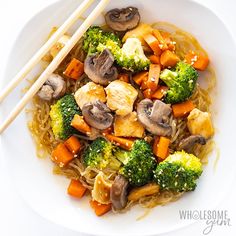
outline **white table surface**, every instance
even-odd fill
[[[44,219],[31,209],[28,206],[21,198],[15,190],[12,183],[9,175],[3,163],[3,158],[9,158],[7,157],[3,157],[0,151],[0,236],[65,236],[80,236],[82,235],[54,224]],[[0,40],[0,81],[2,80],[7,56],[16,37],[23,25],[37,12],[55,0],[8,0],[6,1],[0,0],[0,27],[1,31]],[[196,0],[210,7],[217,15],[221,17],[236,39],[236,0]],[[216,236],[225,235],[229,236],[236,235],[236,205],[235,201],[236,197],[236,187],[229,194],[228,198],[220,205],[218,209],[223,210],[227,210],[230,218],[230,222],[231,226],[216,226],[209,235],[214,235]],[[198,222],[184,229],[172,233],[167,235],[173,236],[184,235],[202,235],[202,231],[205,226],[205,222],[198,221]]]

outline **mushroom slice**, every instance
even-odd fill
[[[168,122],[169,122],[169,116],[171,112],[171,110],[170,106],[158,100],[157,99],[154,103],[149,99],[143,99],[137,106],[137,112],[139,121],[144,125],[147,130],[153,134],[161,136],[170,136],[172,131],[172,129]]]
[[[204,145],[206,144],[206,140],[203,136],[199,135],[192,135],[180,141],[179,145],[178,146],[178,150],[183,150],[189,153],[191,153],[193,148],[195,144],[199,144]]]
[[[54,91],[52,87],[48,85],[43,85],[37,94],[39,98],[46,101],[50,101],[52,99]]]
[[[114,58],[110,51],[106,48],[102,53],[93,55],[87,57],[84,64],[84,70],[88,77],[94,82],[103,85],[107,85],[118,77],[118,73],[117,69],[114,65],[113,67],[114,62]]]
[[[52,99],[57,99],[61,97],[65,94],[66,90],[66,84],[63,78],[59,75],[55,74],[51,74],[45,83],[41,88],[38,93],[38,95],[42,100],[46,100],[49,101]]]
[[[125,207],[127,203],[127,195],[128,181],[121,175],[117,175],[115,179],[110,190],[110,199],[112,203],[113,207],[115,210],[119,210]]]
[[[105,16],[105,20],[108,26],[112,29],[116,31],[125,31],[130,30],[138,26],[138,25],[140,21],[140,15],[138,9],[134,7],[126,7],[128,8],[117,9],[113,9],[107,12]]]
[[[87,103],[83,106],[82,111],[83,116],[86,122],[91,126],[100,130],[103,130],[110,127],[112,125],[113,121],[113,116],[111,113],[111,111],[105,104],[98,100],[94,101],[96,102]]]
[[[151,183],[147,184],[143,186],[135,188],[132,190],[131,191],[128,196],[128,200],[131,201],[136,201],[143,197],[148,196],[159,193],[160,189],[160,186],[154,183]]]

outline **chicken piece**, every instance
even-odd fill
[[[133,105],[138,95],[138,93],[136,89],[129,84],[123,81],[118,80],[111,82],[105,89],[105,90],[107,94],[107,105],[110,109],[115,111],[117,115],[125,116],[133,111]]]
[[[93,190],[92,191],[92,196],[93,200],[94,200],[102,204],[106,204],[110,203],[110,191],[112,184],[106,180],[105,180],[103,172],[99,172],[99,173],[96,177]]]
[[[82,109],[85,103],[93,102],[97,100],[99,100],[102,102],[106,102],[106,95],[104,89],[101,85],[96,84],[92,82],[90,82],[88,83],[77,90],[74,96],[77,103],[80,108],[81,109]]]
[[[56,56],[59,52],[65,45],[70,39],[71,37],[67,35],[63,35],[55,44],[50,50],[50,53],[53,58],[57,57]]]
[[[132,137],[142,138],[144,133],[144,128],[142,124],[138,121],[136,112],[133,112],[125,116],[116,116],[114,124],[114,130],[115,136]]]
[[[203,112],[196,108],[192,110],[187,118],[187,125],[189,130],[191,134],[196,135],[200,135],[207,139],[213,136],[214,134],[214,130],[211,119],[211,114],[207,112]]]

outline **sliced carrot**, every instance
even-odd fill
[[[59,144],[58,144],[56,148],[52,151],[52,160],[61,167],[63,167],[69,163],[70,161],[74,159],[74,155],[69,151],[65,145],[66,144],[61,143]]]
[[[153,51],[155,55],[159,56],[161,54],[162,50],[160,49],[159,42],[156,37],[155,37],[151,34],[147,34],[143,36],[144,39],[149,46]]]
[[[64,144],[65,144],[68,149],[74,154],[76,154],[80,151],[81,147],[81,145],[77,137],[73,136],[70,137],[70,138],[66,140]]]
[[[142,71],[144,72],[141,72],[137,74],[134,76],[133,77],[134,82],[138,85],[141,86],[142,82],[145,80],[147,80],[148,76],[148,72],[146,71]]]
[[[168,155],[169,151],[168,151],[169,149],[170,139],[165,137],[161,136],[157,145],[157,147],[156,156],[162,159],[165,159]]]
[[[180,60],[178,56],[176,54],[169,50],[164,51],[161,55],[160,60],[161,65],[164,67],[174,67]]]
[[[153,35],[158,39],[160,48],[162,49],[160,50],[167,50],[168,48],[167,44],[161,33],[160,34],[159,30],[155,29],[153,31]]]
[[[169,88],[166,86],[159,86],[156,92],[153,93],[152,96],[153,99],[159,99],[159,100],[163,98],[166,93],[166,92]]]
[[[153,152],[155,156],[157,156],[157,152],[159,140],[160,139],[159,136],[156,136],[154,139],[153,148]]]
[[[147,98],[151,99],[153,94],[152,90],[150,89],[146,89],[143,91],[143,95],[146,99]]]
[[[160,64],[160,57],[155,55],[151,55],[150,57],[149,55],[149,61],[150,59],[151,63],[156,64]]]
[[[141,84],[140,88],[143,90],[148,89],[147,80],[148,82],[148,77],[147,77],[145,78],[144,78]]]
[[[181,117],[185,116],[192,111],[195,107],[195,106],[191,100],[187,100],[189,101],[186,101],[182,103],[172,105],[172,108],[174,117],[178,118]]]
[[[152,91],[156,91],[158,86],[159,78],[161,70],[161,66],[158,64],[150,64],[148,77],[147,84],[148,89],[150,89]]]
[[[161,32],[161,34],[166,43],[166,44],[168,48],[167,50],[173,51],[175,50],[175,46],[176,42],[173,41],[170,36],[171,36],[170,33],[166,32],[162,31],[164,32]]]
[[[192,65],[195,69],[202,71],[204,71],[207,67],[209,64],[209,59],[208,57],[201,54],[197,53],[193,51],[189,51],[189,53],[185,55],[185,59],[187,63]]]
[[[80,77],[84,72],[84,64],[78,60],[74,58],[73,58],[69,64],[64,72],[64,76],[65,75],[70,78],[76,80],[80,78]]]
[[[124,73],[123,74],[119,74],[118,77],[118,79],[127,83],[131,82],[129,80],[129,75]]]
[[[90,200],[90,206],[94,209],[95,213],[97,216],[101,216],[110,211],[112,206],[112,204],[104,204],[98,203],[98,202],[94,200]]]
[[[71,181],[68,187],[67,192],[70,195],[74,197],[81,198],[83,197],[87,189],[83,186],[79,180],[71,179]]]
[[[130,139],[119,137],[114,136],[114,135],[106,133],[103,133],[104,137],[108,139],[111,142],[118,146],[119,146],[124,149],[129,150],[131,149],[134,143],[134,141]]]
[[[71,126],[78,130],[79,131],[83,133],[91,133],[91,129],[89,125],[84,121],[83,116],[79,116],[77,113],[72,120],[71,122]]]

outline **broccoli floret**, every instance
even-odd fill
[[[54,134],[56,138],[63,139],[63,140],[67,138],[71,135],[77,131],[71,126],[71,122],[75,114],[77,114],[82,115],[81,111],[78,107],[73,95],[69,94],[70,95],[66,95],[60,99],[53,105],[51,107],[50,114],[51,122],[51,126]]]
[[[122,174],[129,182],[132,186],[140,186],[144,185],[152,180],[153,176],[153,171],[155,170],[156,166],[156,162],[152,152],[151,146],[145,141],[143,140],[136,140],[131,150],[132,151],[119,151],[115,153],[115,155],[124,165],[120,170],[120,174]]]
[[[164,82],[165,82],[169,89],[167,92],[165,99],[165,102],[171,104],[178,103],[182,102],[186,100],[192,95],[195,88],[198,75],[197,71],[190,65],[188,64],[183,62],[179,62],[173,70],[166,69],[161,72],[160,79]]]
[[[121,67],[128,70],[135,72],[141,71],[148,68],[150,64],[149,59],[145,55],[140,41],[136,38],[128,38],[121,49],[121,42],[119,38],[114,34],[110,32],[105,32],[99,27],[95,26],[88,29],[84,37],[83,48],[88,54],[100,52],[107,48],[110,50],[114,57],[117,64]]]
[[[98,52],[97,48],[99,44],[106,45],[106,43],[110,40],[116,44],[119,48],[121,46],[121,42],[118,36],[111,32],[104,32],[100,27],[96,26],[91,26],[84,35],[83,46],[84,51],[88,53],[88,55]]]
[[[98,138],[92,142],[85,150],[83,154],[83,162],[85,166],[96,167],[94,168],[103,169],[109,167],[113,169],[117,170],[121,167],[121,162],[116,159],[113,155],[113,151],[115,147],[114,147],[112,143],[108,141],[103,138]]]
[[[202,165],[200,161],[197,157],[192,154],[189,154],[183,151],[182,152],[178,151],[173,154],[168,156],[165,160],[158,165],[155,171],[154,176],[155,181],[160,185],[161,189],[174,191],[178,192],[189,191],[193,191],[196,187],[196,181],[200,176],[202,172]]]

